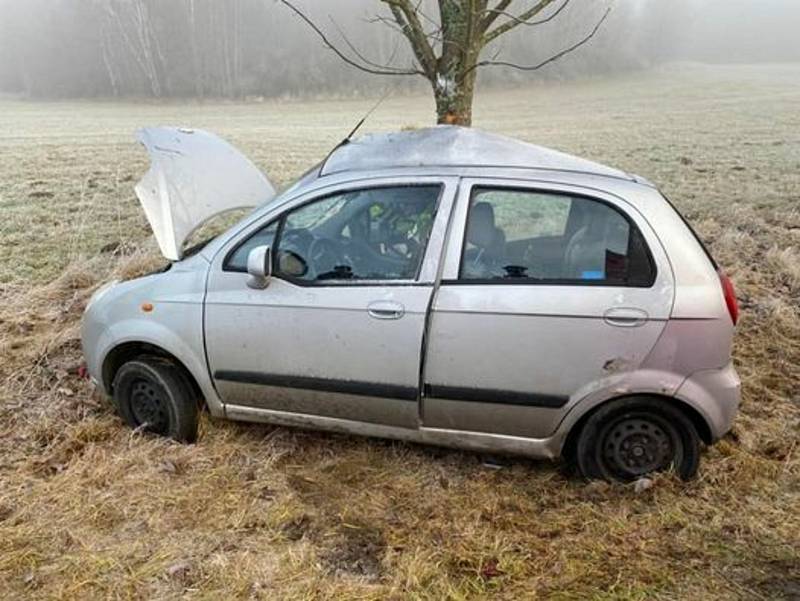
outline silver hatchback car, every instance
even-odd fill
[[[105,286],[94,295],[83,319],[82,336],[88,371],[128,424],[184,441],[196,439],[198,412],[204,403],[212,416],[366,435],[476,450],[546,458],[567,457],[585,477],[628,480],[671,467],[684,479],[697,471],[701,443],[712,444],[730,429],[739,403],[740,383],[730,358],[737,311],[734,289],[682,217],[653,185],[638,177],[576,157],[472,129],[444,126],[425,130],[369,136],[343,144],[279,196],[267,178],[233,147],[207,132],[167,128],[143,130],[138,137],[151,154],[151,169],[136,189],[163,253],[173,261],[163,272]],[[184,251],[185,240],[202,223],[225,210],[255,205],[259,208],[207,245]]]

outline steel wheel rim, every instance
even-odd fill
[[[623,415],[611,422],[601,431],[599,439],[598,462],[606,473],[625,480],[630,480],[669,468],[675,462],[681,451],[680,439],[674,427],[665,420],[657,416],[648,414]]]
[[[138,379],[132,385],[130,396],[130,408],[136,423],[140,426],[145,426],[148,430],[158,433],[164,433],[168,430],[169,420],[169,415],[167,402],[159,388],[148,380]]]

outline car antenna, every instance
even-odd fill
[[[352,138],[360,129],[370,116],[376,111],[389,95],[389,88],[384,93],[350,132],[346,138],[339,144],[342,145],[350,142]]]
[[[387,89],[383,95],[379,99],[359,121],[356,125],[343,140],[336,145],[326,156],[322,162],[319,173],[323,172],[326,164],[332,155],[340,148],[350,143],[352,138],[361,128],[368,119],[380,106],[386,99],[391,91]]]

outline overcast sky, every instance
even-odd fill
[[[297,16],[274,0],[0,0],[0,92],[20,93],[35,97],[112,96],[237,96],[370,91],[375,80],[341,63]],[[530,77],[576,77],[651,67],[660,63],[674,61],[737,62],[800,61],[800,0],[616,0],[614,11],[597,36],[587,46],[533,75],[497,69],[482,73],[485,82],[507,84]],[[294,0],[346,51],[342,32],[365,55],[382,63],[391,58],[407,67],[411,59],[405,39],[395,44],[396,37],[380,23],[369,23],[370,16],[387,13],[385,5],[377,0]],[[502,51],[504,59],[531,65],[573,43],[588,32],[611,0],[570,0],[566,10],[550,23],[533,28],[520,27],[486,52]],[[511,5],[517,12],[533,4],[533,0],[517,0]],[[147,22],[137,21],[136,5],[146,8]],[[436,15],[429,0],[427,14]]]
[[[800,60],[800,0],[692,0],[691,34],[682,44],[677,46],[676,51],[702,59],[720,61]],[[664,3],[672,3],[672,0],[660,0]]]

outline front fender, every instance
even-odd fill
[[[177,321],[166,320],[170,328],[160,322],[144,318],[133,318],[114,323],[101,338],[102,347],[98,354],[102,359],[103,364],[112,351],[122,345],[130,343],[142,343],[158,347],[176,358],[193,376],[201,391],[211,414],[216,417],[224,416],[224,406],[215,389],[206,366],[201,326],[201,317],[183,306],[183,311],[172,307],[172,311],[183,314],[182,319],[176,315]],[[174,327],[187,320],[195,320],[195,326],[179,333]],[[110,383],[100,380],[99,384],[107,390]]]

